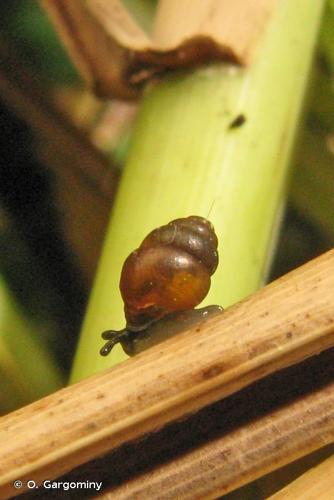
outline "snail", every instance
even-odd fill
[[[217,237],[211,222],[197,215],[175,220],[154,230],[144,239],[139,248],[132,252],[125,261],[121,272],[120,289],[124,304],[126,327],[121,331],[108,330],[102,333],[102,338],[107,341],[100,351],[101,356],[106,356],[116,343],[120,343],[127,354],[131,356],[163,340],[208,317],[222,312],[222,307],[213,305],[200,309],[194,309],[206,296],[210,288],[211,276],[218,266]]]

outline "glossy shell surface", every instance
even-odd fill
[[[207,294],[210,286],[210,278],[218,264],[217,239],[212,224],[204,218],[197,216],[189,217],[175,220],[164,226],[157,228],[146,237],[138,249],[131,253],[124,263],[121,276],[120,287],[125,306],[125,314],[127,322],[127,328],[133,331],[139,331],[145,328],[154,321],[172,312],[192,309],[202,301]]]

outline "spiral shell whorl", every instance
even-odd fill
[[[157,245],[169,245],[184,251],[192,255],[207,268],[211,276],[216,270],[218,263],[218,254],[217,249],[218,241],[212,225],[209,221],[199,216],[189,216],[191,217],[177,219],[152,231],[142,242],[141,247]]]

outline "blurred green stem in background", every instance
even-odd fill
[[[17,302],[7,288],[4,281],[0,275],[0,413],[4,413],[40,398],[60,388],[64,383],[64,378],[60,372],[54,359],[40,338],[41,333],[36,326],[26,318]]]
[[[304,128],[302,132],[296,157],[296,167],[293,175],[290,196],[291,204],[307,220],[320,230],[323,234],[333,245],[334,239],[334,89],[333,85],[334,69],[334,1],[328,2],[321,28],[319,49],[312,77],[309,107]]]
[[[94,287],[85,319],[72,374],[72,383],[126,359],[120,348],[116,347],[109,357],[103,359],[98,352],[103,343],[99,336],[103,330],[124,327],[123,305],[118,288],[121,267],[128,254],[137,247],[150,230],[175,218],[196,214],[211,218],[220,241],[220,265],[212,281],[212,286],[205,303],[217,303],[226,307],[253,292],[264,282],[273,250],[284,202],[289,159],[295,136],[315,45],[324,1],[304,0],[281,0],[277,6],[253,64],[245,70],[229,64],[212,65],[198,70],[174,74],[148,89],[142,102],[130,152],[113,211]],[[241,120],[245,122],[239,126],[232,125]]]
[[[298,155],[291,188],[290,200],[293,207],[309,221],[315,225],[329,241],[334,242],[334,134],[327,134],[320,130],[314,130],[304,129],[302,136],[302,140]]]

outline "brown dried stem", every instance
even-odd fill
[[[111,163],[91,142],[87,136],[72,123],[68,119],[54,103],[29,67],[22,63],[13,51],[1,39],[0,56],[2,62],[0,74],[0,94],[10,106],[31,128],[38,142],[38,154],[44,165],[55,173],[55,185],[57,200],[67,240],[79,259],[83,274],[88,283],[92,280],[110,210],[111,202],[116,188],[118,177],[117,172]]]
[[[250,420],[240,424],[240,416],[235,408],[229,408],[238,425],[228,433],[221,429],[219,435],[169,461],[151,469],[116,487],[110,489],[102,498],[132,499],[137,498],[164,499],[173,498],[184,499],[217,498],[268,473],[334,441],[334,391],[333,370],[331,370],[332,381],[314,392],[310,392],[262,415],[254,415],[251,404],[261,408],[261,397],[259,393],[262,388],[262,398],[273,398],[268,389],[276,389],[276,398],[286,390],[290,383],[289,376],[281,376],[281,382],[286,384],[284,390],[278,387],[279,379],[270,384],[258,384],[247,391],[242,391],[238,401],[233,404],[240,404],[239,410],[251,416]],[[229,420],[220,408],[220,419],[208,413],[207,417],[212,418],[215,426],[222,429],[224,420]],[[292,487],[291,496],[286,496],[286,489],[276,498],[305,498],[299,488],[300,496],[294,494],[297,487]],[[323,498],[320,493],[307,498]],[[302,385],[303,375],[299,373],[299,383]],[[333,351],[327,361],[333,362]],[[326,479],[327,487],[334,480]],[[308,491],[303,480],[303,492]],[[309,367],[310,363],[305,363],[305,372]],[[319,492],[325,489],[318,485]],[[320,482],[323,474],[318,478]],[[317,477],[313,472],[312,477]]]
[[[334,251],[331,251],[280,279],[218,316],[103,373],[72,386],[5,417],[0,420],[0,495],[12,493],[12,481],[18,478],[40,480],[58,476],[81,464],[92,460],[130,441],[224,398],[263,377],[334,346],[334,306],[333,301],[334,275]],[[295,445],[284,456],[290,460],[332,441],[334,436],[333,405],[332,389],[330,384],[325,390],[306,397],[300,408],[293,406],[277,410],[279,434]],[[255,432],[243,433],[243,445],[239,463],[251,464],[247,459],[247,450],[251,443],[268,443],[263,446],[264,460],[262,474],[268,470],[268,456],[274,451],[269,446],[275,435],[270,416],[255,427]],[[315,424],[316,408],[322,408]],[[228,484],[237,484],[237,479],[231,477]],[[278,465],[284,462],[283,458],[278,454]],[[298,431],[296,417],[303,432]],[[233,433],[225,439],[233,439]]]

